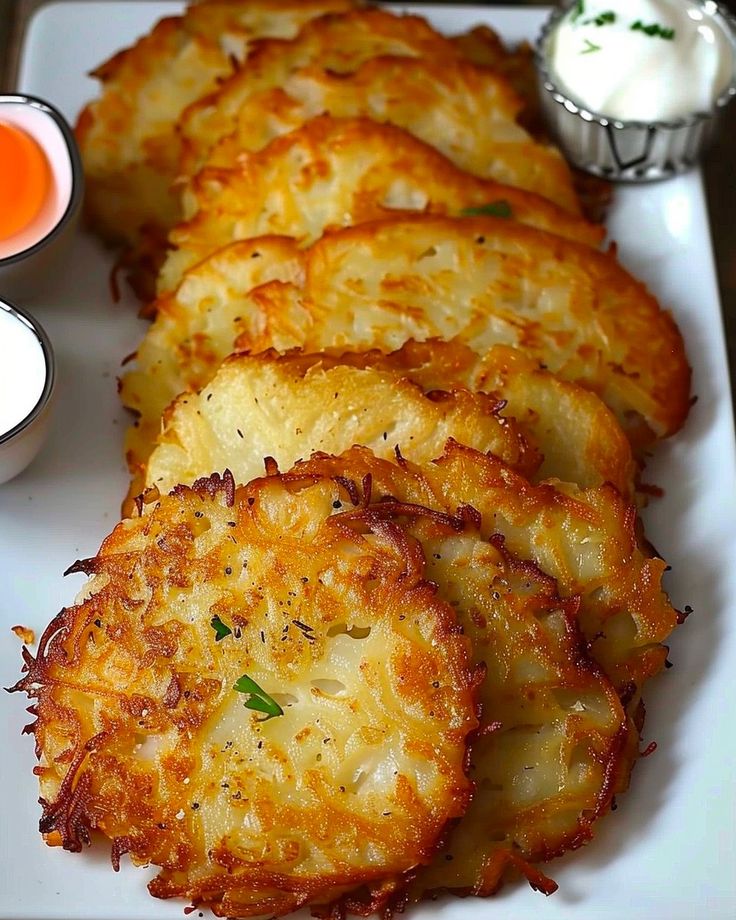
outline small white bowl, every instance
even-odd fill
[[[16,323],[19,337],[33,353],[33,359],[37,362],[39,379],[31,396],[31,405],[21,410],[23,417],[5,431],[0,424],[0,485],[19,474],[35,457],[42,445],[48,432],[56,376],[54,355],[49,339],[40,324],[27,313],[19,308],[0,299],[0,332],[5,326],[6,342],[15,337],[7,335],[8,330]],[[3,379],[3,371],[7,371],[7,362],[0,369],[0,400],[28,401],[28,394],[19,386],[8,386],[8,381]],[[4,360],[0,341],[0,361]],[[38,354],[34,354],[37,346]]]
[[[693,113],[670,121],[625,121],[591,111],[557,85],[548,63],[550,45],[558,25],[573,5],[573,0],[567,0],[562,6],[553,11],[544,26],[536,47],[536,63],[542,109],[553,137],[572,164],[583,170],[612,181],[641,182],[664,179],[685,171],[696,165],[712,139],[724,108],[736,95],[736,71],[732,77],[731,82],[716,100],[710,111]],[[712,0],[698,0],[705,14],[716,21],[733,46],[736,60],[736,21],[725,6]]]
[[[0,296],[24,301],[34,298],[53,282],[54,273],[73,234],[81,207],[84,183],[82,165],[72,130],[62,115],[50,104],[37,98],[25,95],[0,95],[0,120],[16,127],[30,135],[45,153],[53,179],[52,187],[47,200],[37,217],[25,228],[5,240],[0,240]]]

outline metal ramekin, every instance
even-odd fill
[[[51,414],[51,407],[56,379],[55,361],[52,346],[44,330],[38,322],[24,310],[4,300],[0,300],[0,310],[11,315],[30,330],[37,339],[43,354],[46,370],[44,386],[36,404],[27,416],[6,432],[0,432],[0,485],[18,475],[34,459],[47,436]]]
[[[610,180],[632,182],[639,182],[663,179],[685,171],[696,165],[715,132],[724,108],[736,94],[736,68],[729,85],[716,101],[711,111],[697,113],[670,121],[645,122],[616,120],[590,111],[570,97],[556,85],[548,67],[548,45],[557,25],[573,3],[568,3],[551,13],[536,44],[535,54],[542,109],[554,138],[570,161],[579,168]],[[698,0],[705,14],[719,21],[732,44],[736,61],[736,20],[723,5],[710,0]]]
[[[73,235],[80,211],[84,188],[84,176],[81,160],[74,136],[70,126],[60,112],[48,102],[25,94],[0,94],[0,110],[10,111],[14,108],[32,108],[53,122],[62,137],[68,158],[71,175],[71,189],[68,203],[59,220],[40,238],[22,250],[0,259],[0,295],[25,301],[33,298],[53,286],[55,270],[60,266],[63,255]]]

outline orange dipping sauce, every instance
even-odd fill
[[[44,151],[29,134],[12,124],[0,121],[0,240],[7,239],[28,227],[40,212],[48,196],[51,183],[51,171]]]

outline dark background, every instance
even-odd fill
[[[726,111],[722,129],[704,163],[704,172],[714,249],[724,315],[732,382],[736,381],[736,101]],[[22,35],[22,27],[32,10],[43,4],[44,0],[0,0],[0,91],[10,92],[14,89],[11,81],[17,59],[17,51]],[[736,14],[736,0],[724,0],[724,4]],[[516,0],[521,5],[541,5],[525,0]],[[503,5],[512,5],[514,0],[507,0]]]

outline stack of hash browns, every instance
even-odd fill
[[[538,131],[526,53],[513,54],[486,28],[449,39],[421,20],[341,0],[201,0],[101,66],[102,93],[80,116],[77,132],[88,174],[88,220],[104,238],[124,244],[140,269],[157,264],[156,295],[143,310],[153,321],[121,383],[121,399],[136,415],[125,445],[132,480],[121,521],[94,556],[71,566],[91,578],[75,603],[54,617],[16,687],[32,696],[45,841],[76,852],[99,830],[112,841],[112,858],[161,867],[148,889],[157,897],[180,897],[225,917],[280,916],[306,906],[319,918],[393,911],[441,892],[485,897],[519,874],[548,895],[557,888],[539,864],[587,842],[628,782],[639,753],[644,683],[662,669],[677,616],[661,586],[665,563],[651,552],[636,513],[645,453],[684,424],[691,376],[679,329],[647,290],[600,247],[604,232],[585,218],[572,172]]]

